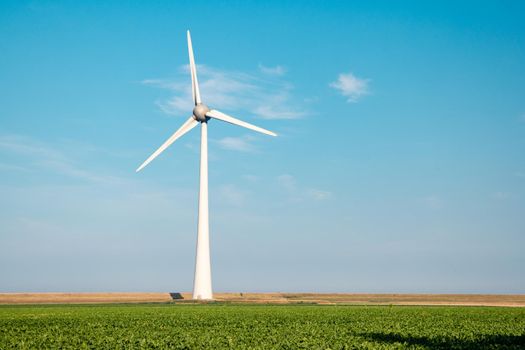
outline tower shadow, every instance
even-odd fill
[[[449,337],[437,337],[413,336],[406,336],[393,333],[366,333],[360,335],[369,340],[385,344],[401,343],[411,346],[421,346],[427,349],[458,349],[462,350],[467,349],[525,349],[525,334],[517,335],[479,335],[474,339],[461,339]]]

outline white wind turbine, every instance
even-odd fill
[[[211,268],[210,259],[209,236],[208,195],[208,163],[207,140],[207,122],[211,119],[216,119],[250,129],[265,134],[273,136],[277,136],[275,133],[234,118],[214,109],[209,109],[208,106],[202,103],[198,83],[190,33],[188,29],[187,34],[191,78],[192,80],[192,92],[194,104],[193,113],[181,127],[144,162],[136,171],[140,171],[175,141],[188,132],[200,123],[201,127],[200,182],[198,217],[198,229],[196,259],[193,292],[193,299],[212,299]]]

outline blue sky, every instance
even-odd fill
[[[139,174],[133,171],[189,116],[192,107],[185,30],[191,29],[203,100],[211,106],[280,134],[276,139],[220,122],[210,122],[210,211],[213,284],[215,291],[424,292],[525,293],[525,243],[525,5],[520,1],[406,2],[370,1],[113,2],[107,3],[1,1],[0,7],[0,291],[191,291],[196,237],[199,137],[196,130],[183,137]]]

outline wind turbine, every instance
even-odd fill
[[[275,133],[240,120],[225,114],[215,109],[210,109],[207,105],[202,103],[199,88],[190,33],[188,29],[187,35],[190,69],[192,84],[192,93],[194,105],[192,114],[182,126],[157,149],[136,171],[137,173],[141,170],[174,142],[192,129],[200,123],[201,127],[200,164],[200,182],[198,212],[198,228],[195,269],[193,292],[193,299],[199,299],[206,300],[213,299],[211,277],[210,251],[209,244],[208,188],[208,156],[207,133],[208,121],[211,119],[216,119],[272,136],[277,136]]]

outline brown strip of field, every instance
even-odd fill
[[[170,302],[172,299],[169,293],[0,293],[0,304],[51,304],[88,303],[132,303],[155,302]]]
[[[330,305],[340,304],[375,305],[449,305],[525,307],[525,295],[494,295],[472,294],[329,294],[307,293],[214,293],[215,301],[234,303],[281,304],[289,304],[306,303]],[[143,303],[166,302],[176,302],[180,303],[191,302],[191,293],[0,293],[0,304],[57,304],[90,303]]]

